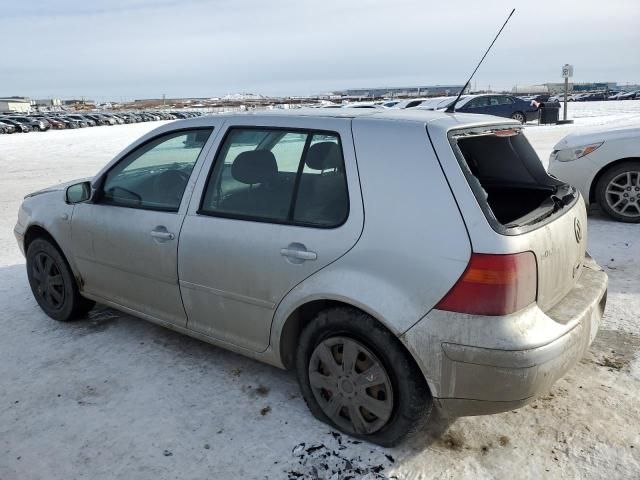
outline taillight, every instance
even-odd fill
[[[518,311],[536,300],[537,286],[537,268],[535,255],[531,251],[514,254],[497,255],[491,254],[472,254],[467,268],[455,285],[435,307],[442,310],[481,315],[504,315]]]

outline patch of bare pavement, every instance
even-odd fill
[[[610,275],[610,287],[604,323],[590,351],[551,391],[524,408],[498,415],[453,419],[434,410],[430,426],[397,448],[383,449],[330,430],[310,416],[293,375],[101,306],[82,321],[68,324],[52,322],[38,308],[27,285],[24,262],[11,235],[19,202],[24,194],[57,182],[92,175],[111,156],[154,125],[140,124],[9,137],[0,139],[0,254],[0,480],[132,479],[386,479],[605,478],[609,480],[639,478],[640,466],[640,274],[640,226],[615,223],[594,211],[589,218],[589,251]],[[549,148],[563,133],[544,127],[528,129],[527,135],[535,147]]]

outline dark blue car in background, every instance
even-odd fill
[[[517,120],[522,123],[538,119],[538,108],[529,102],[510,95],[488,94],[480,95],[468,95],[457,104],[455,110],[457,112],[484,114],[510,118]]]

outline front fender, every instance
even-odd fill
[[[18,215],[18,221],[14,229],[21,250],[26,254],[25,241],[29,239],[31,229],[38,228],[45,230],[55,241],[69,263],[75,275],[77,271],[71,253],[71,222],[73,214],[73,206],[66,203],[64,197],[64,189],[41,192],[37,195],[26,197],[20,207]]]

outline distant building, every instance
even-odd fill
[[[53,99],[39,99],[35,100],[35,105],[39,107],[48,107],[50,108],[55,107],[59,107],[63,104],[61,100],[56,98],[51,98]]]
[[[6,98],[0,98],[0,112],[12,112],[29,113],[31,109],[32,101],[25,97],[10,97]]]
[[[584,92],[589,91],[593,91],[614,90],[618,88],[617,83],[615,82],[588,82],[584,83],[573,83],[573,91],[582,91]]]
[[[549,93],[548,85],[517,85],[512,89],[512,93],[517,94],[545,94]]]
[[[577,83],[569,82],[568,89],[571,92],[584,92],[597,91],[616,90],[620,89],[616,82],[589,82]],[[564,82],[555,82],[553,83],[545,83],[548,89],[548,93],[555,94],[564,92]]]

